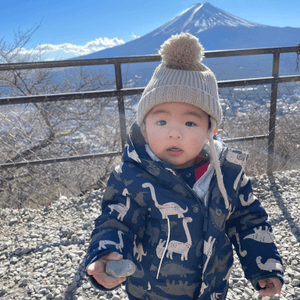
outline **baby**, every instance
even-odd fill
[[[267,213],[253,194],[251,183],[244,173],[247,155],[241,151],[228,149],[222,141],[214,138],[214,133],[221,120],[222,112],[219,100],[216,78],[210,69],[201,63],[203,56],[203,49],[197,38],[187,33],[171,36],[161,47],[162,63],[157,67],[138,104],[137,121],[131,128],[122,158],[122,162],[111,174],[102,203],[102,213],[96,221],[86,260],[87,272],[93,284],[100,289],[112,289],[126,280],[126,290],[130,299],[226,299],[230,274],[233,263],[232,245],[234,245],[246,276],[262,296],[270,296],[280,292],[283,282],[283,268],[281,260],[273,240],[272,230],[267,220]],[[136,271],[129,277],[114,278],[106,274],[106,264],[113,259],[123,261],[123,257],[136,263]]]

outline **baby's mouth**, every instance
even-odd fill
[[[182,150],[176,147],[171,147],[167,149],[168,151],[177,152],[182,151]]]
[[[179,148],[175,147],[169,147],[167,150],[168,155],[178,157],[176,156],[181,156],[183,154],[183,150]]]

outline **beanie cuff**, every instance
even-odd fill
[[[169,103],[173,102],[178,103],[185,103],[193,105],[203,110],[216,121],[217,127],[221,120],[222,116],[222,112],[221,107],[217,98],[210,94],[205,91],[189,86],[184,86],[164,85],[163,87],[153,88],[148,92],[142,95],[142,99],[139,101],[137,116],[138,114],[137,124],[140,126],[148,113],[154,107],[163,103]]]

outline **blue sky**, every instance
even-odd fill
[[[0,10],[0,36],[5,42],[12,43],[14,34],[18,29],[25,31],[40,24],[39,28],[34,34],[24,50],[30,50],[37,46],[44,50],[46,59],[64,59],[76,56],[88,54],[109,47],[127,42],[137,37],[142,36],[161,26],[197,2],[193,0],[153,0],[149,1],[141,0],[11,0],[1,1]],[[299,0],[211,0],[206,2],[223,10],[246,20],[266,25],[282,27],[288,26],[300,28],[300,9]]]

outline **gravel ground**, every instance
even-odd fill
[[[103,191],[94,191],[82,197],[70,199],[63,197],[56,202],[40,210],[24,209],[0,209],[0,300],[36,300],[44,300],[48,299],[61,300],[91,300],[102,299],[123,300],[127,298],[123,286],[111,292],[105,293],[94,289],[87,280],[84,269],[85,254],[93,226],[93,221],[99,214]],[[273,227],[277,245],[284,261],[285,273],[285,283],[281,296],[277,295],[267,299],[300,300],[300,224],[299,209],[300,197],[299,193],[300,171],[294,170],[285,172],[279,172],[270,177],[264,175],[252,178],[254,190],[268,212],[270,221]],[[239,263],[236,258],[230,282],[230,288],[227,299],[234,300],[262,299],[244,277]]]

